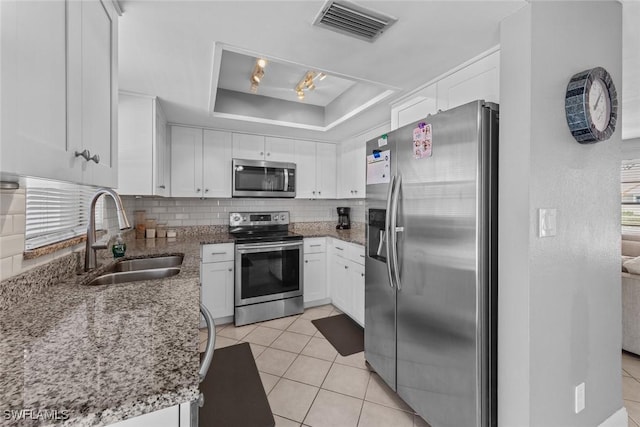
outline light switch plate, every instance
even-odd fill
[[[539,211],[539,237],[548,237],[555,236],[557,232],[557,209],[553,208],[540,208]]]
[[[584,410],[585,406],[585,384],[584,382],[575,387],[575,412],[576,414]]]

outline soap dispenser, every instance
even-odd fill
[[[112,246],[112,251],[114,258],[118,258],[123,257],[125,256],[126,248],[126,244],[123,239],[121,233],[118,233],[118,234]]]

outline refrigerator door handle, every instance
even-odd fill
[[[404,227],[397,227],[398,201],[402,183],[402,176],[398,174],[394,191],[392,198],[392,202],[390,219],[388,243],[387,246],[391,246],[391,253],[392,269],[397,290],[401,291],[401,285],[398,260],[397,239],[397,233],[404,231]]]
[[[385,215],[385,228],[384,232],[386,236],[387,240],[386,249],[386,264],[390,287],[394,289],[394,281],[393,279],[394,275],[392,271],[391,259],[390,254],[391,256],[391,216],[392,196],[394,192],[395,180],[396,178],[393,174],[390,181],[387,199]]]

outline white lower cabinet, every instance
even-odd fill
[[[327,298],[327,285],[326,238],[304,238],[304,245],[303,288],[303,298],[305,305],[315,305],[313,302],[324,303]]]
[[[122,421],[110,425],[110,427],[185,427],[180,425],[180,405],[175,405],[170,407],[142,415]]]
[[[223,244],[216,244],[202,245],[201,250],[201,301],[211,313],[214,319],[222,318],[234,315],[234,243],[225,243]]]
[[[333,304],[364,327],[364,287],[365,283],[364,268],[364,247],[360,245],[349,243],[336,239],[329,239],[331,243],[328,243],[330,258],[329,270],[330,296]]]

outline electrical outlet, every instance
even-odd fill
[[[542,207],[539,211],[539,237],[551,237],[556,235],[557,227],[556,223],[557,221],[557,210],[554,208],[549,208],[543,209]]]
[[[584,382],[575,387],[575,412],[576,414],[582,411],[585,407],[585,384]]]

